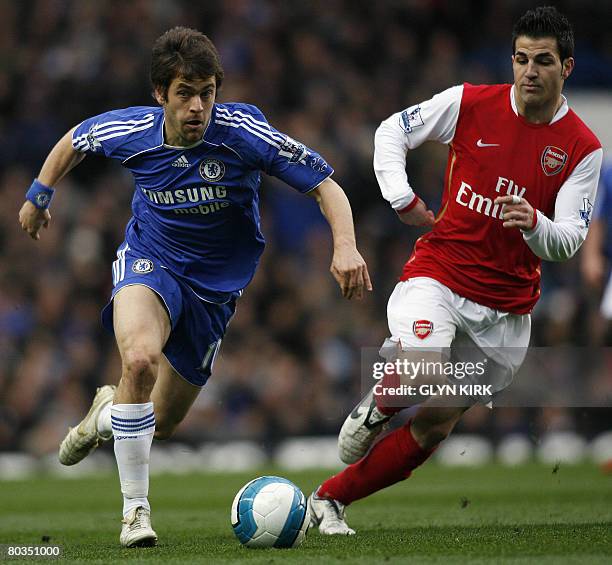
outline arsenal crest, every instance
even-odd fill
[[[413,332],[415,336],[422,340],[426,339],[433,331],[433,322],[426,320],[418,320],[413,323]]]
[[[542,169],[547,176],[551,176],[555,175],[561,171],[567,162],[568,156],[566,152],[559,148],[554,146],[547,146],[542,153],[541,160]]]

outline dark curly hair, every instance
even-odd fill
[[[562,62],[569,57],[573,57],[574,51],[574,36],[572,27],[566,17],[562,14],[553,6],[542,6],[526,12],[516,23],[513,29],[512,42],[513,53],[515,53],[517,37],[524,36],[535,38],[551,37],[556,39],[558,51]]]
[[[181,76],[188,80],[203,79],[215,75],[217,90],[221,87],[224,75],[217,50],[211,40],[204,34],[196,30],[184,27],[176,27],[167,31],[158,38],[153,45],[150,76],[152,87],[160,91],[166,99],[169,86],[174,78]]]

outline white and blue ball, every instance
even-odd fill
[[[290,548],[299,546],[305,538],[310,522],[306,499],[300,489],[290,481],[284,478],[275,476],[264,476],[252,480],[239,490],[232,504],[231,513],[231,521],[234,532],[242,544],[251,548]]]

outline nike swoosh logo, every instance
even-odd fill
[[[481,138],[476,143],[478,147],[489,147],[500,146],[500,144],[494,143],[483,143],[482,138]]]

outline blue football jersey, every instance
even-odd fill
[[[210,122],[201,140],[190,147],[173,147],[164,143],[164,112],[160,107],[134,107],[112,111],[85,120],[74,130],[72,142],[76,151],[101,155],[119,160],[133,175],[135,183],[131,218],[126,229],[126,240],[131,248],[146,251],[203,298],[215,302],[225,302],[247,285],[252,278],[265,243],[260,224],[259,201],[260,171],[277,177],[300,192],[307,193],[332,174],[333,170],[319,154],[270,126],[259,109],[247,103],[214,104]]]

